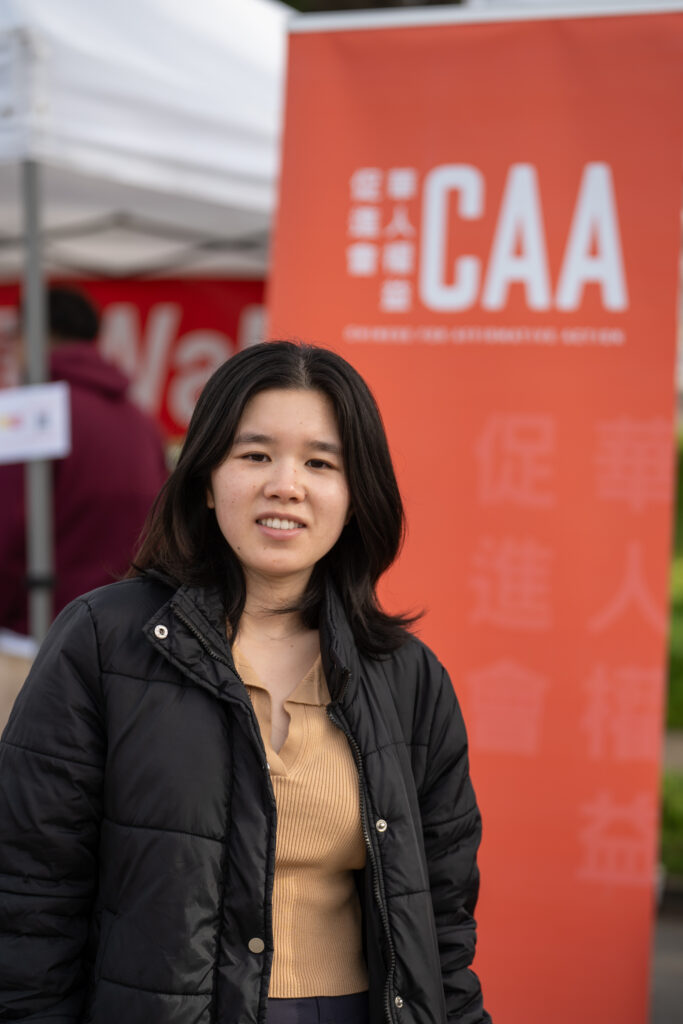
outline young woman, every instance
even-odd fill
[[[0,746],[0,1020],[151,1024],[481,1024],[486,1021],[478,979],[469,968],[474,953],[480,819],[469,778],[465,729],[449,677],[434,655],[405,629],[410,621],[381,611],[374,586],[398,553],[403,531],[403,512],[381,420],[368,387],[348,363],[325,349],[274,341],[239,353],[214,374],[199,399],[178,465],[156,502],[132,577],[79,598],[58,616],[17,702]]]

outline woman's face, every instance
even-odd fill
[[[245,406],[232,447],[221,464],[212,473],[207,502],[215,511],[220,530],[242,565],[247,582],[266,579],[290,582],[300,593],[304,589],[315,564],[334,546],[350,516],[350,496],[343,462],[341,440],[334,410],[329,398],[321,391],[276,389],[259,392]]]

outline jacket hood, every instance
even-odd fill
[[[96,391],[112,399],[121,399],[125,396],[130,382],[114,365],[103,359],[94,345],[86,342],[61,343],[50,352],[50,372],[52,380],[64,380],[73,385]]]

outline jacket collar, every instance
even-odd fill
[[[332,699],[346,706],[355,691],[358,681],[359,659],[357,648],[339,595],[332,582],[327,580],[320,615],[320,638],[323,667]],[[204,652],[213,651],[214,660],[225,664],[233,676],[237,676],[226,632],[225,613],[220,588],[181,585],[176,590],[167,608],[194,638],[192,663],[196,665],[198,652],[195,644],[200,644]],[[168,583],[168,579],[157,572],[151,570],[149,574]],[[183,645],[189,656],[191,649]],[[152,621],[147,625],[152,628]]]
[[[223,602],[218,587],[196,587],[182,585],[176,590],[170,606],[180,619],[191,625],[205,640],[208,645],[233,667],[233,661],[226,631],[226,620]]]

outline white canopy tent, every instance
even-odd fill
[[[44,273],[121,276],[191,273],[250,276],[265,274],[270,221],[275,200],[286,26],[291,9],[269,0],[0,0],[0,278],[23,277],[29,383],[42,383],[46,372],[42,278]],[[53,561],[50,525],[51,496],[48,463],[27,463],[28,511],[27,535],[31,630],[39,640],[49,624]]]
[[[30,160],[40,164],[43,258],[46,270],[123,276],[170,271],[262,275],[266,269],[268,231],[275,199],[286,22],[291,9],[269,0],[49,0],[0,0],[0,277],[16,277],[22,267],[24,234],[20,196],[22,162]]]

